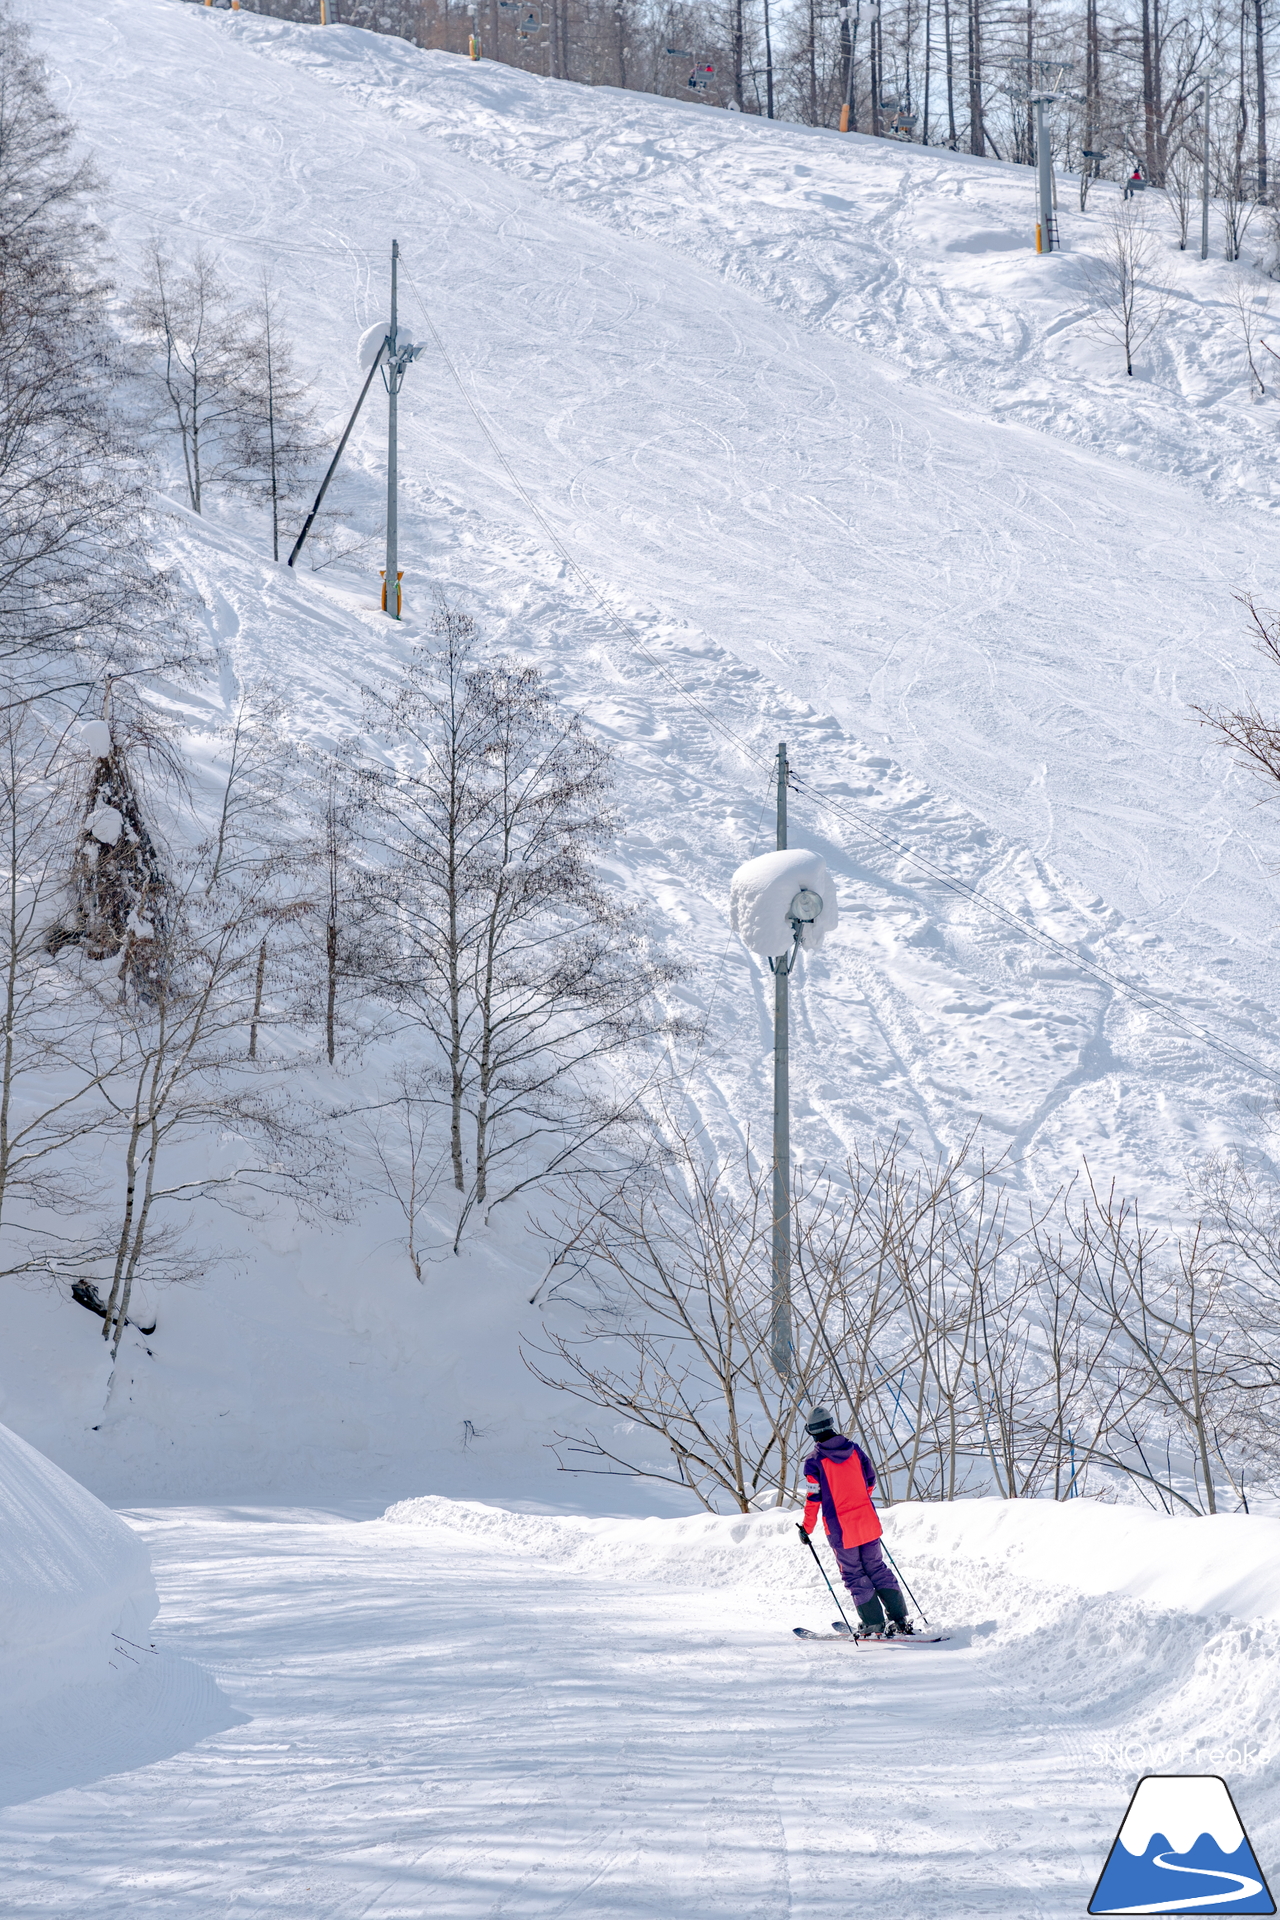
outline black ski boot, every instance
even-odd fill
[[[876,1594],[869,1603],[856,1603],[862,1625],[856,1636],[860,1639],[884,1639],[886,1622],[879,1594]]]
[[[914,1631],[913,1625],[908,1618],[905,1600],[900,1590],[896,1588],[877,1590],[877,1598],[883,1603],[883,1607],[889,1618],[887,1632],[889,1636],[900,1634],[911,1635]]]

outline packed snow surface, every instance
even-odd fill
[[[1225,1774],[1265,1872],[1280,1851],[1280,1586],[1273,1528],[1149,1519],[1146,1554],[1182,1592],[1178,1605],[1151,1602],[1131,1566],[1114,1565],[1118,1516],[1085,1500],[1065,1506],[961,1502],[941,1537],[927,1508],[885,1513],[887,1544],[945,1645],[896,1649],[796,1641],[793,1625],[824,1628],[833,1610],[788,1512],[735,1518],[613,1519],[423,1497],[370,1521],[314,1510],[175,1509],[132,1516],[152,1550],[164,1604],[153,1638],[166,1661],[205,1663],[217,1677],[222,1727],[146,1765],[101,1754],[98,1774],[0,1813],[5,1914],[123,1920],[267,1920],[501,1920],[566,1913],[602,1920],[846,1920],[854,1908],[907,1920],[1071,1920],[1083,1912],[1140,1774],[1165,1770]],[[1257,1597],[1255,1618],[1230,1616],[1205,1568],[1216,1542]],[[1204,1561],[1185,1559],[1192,1528],[1210,1540]]]

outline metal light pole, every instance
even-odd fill
[[[791,1312],[791,1231],[789,1120],[789,977],[796,950],[793,946],[791,953],[770,961],[775,979],[771,1304],[770,1360],[782,1380],[790,1378],[793,1347]],[[786,742],[779,742],[777,757],[777,812],[776,845],[779,852],[787,849],[787,796],[788,768]]]
[[[383,608],[393,620],[401,617],[400,575],[398,568],[398,470],[397,401],[407,368],[420,350],[412,342],[401,346],[398,336],[397,286],[399,250],[398,241],[392,240],[390,321],[384,348],[383,378],[389,395],[388,429],[386,565],[384,575]]]
[[[384,375],[389,397],[388,426],[386,562],[384,575],[383,608],[392,618],[399,619],[401,609],[398,564],[397,398],[403,375],[398,363],[398,312],[397,308],[398,240],[393,240],[391,259],[391,291],[387,362]]]
[[[826,862],[815,851],[788,848],[787,805],[789,770],[786,742],[779,742],[776,761],[776,851],[751,858],[734,873],[730,896],[730,924],[750,951],[766,960],[775,980],[771,1274],[769,1352],[771,1365],[784,1383],[793,1375],[793,1349],[791,1289],[792,1233],[789,1119],[789,981],[803,949],[815,950],[839,920]]]

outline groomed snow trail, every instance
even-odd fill
[[[828,1615],[794,1538],[793,1517],[601,1522],[509,1513],[430,1499],[399,1510],[415,1518],[361,1522],[313,1510],[176,1510],[135,1515],[153,1554],[165,1606],[157,1635],[163,1650],[206,1662],[241,1720],[177,1756],[8,1810],[0,1818],[5,1914],[204,1920],[213,1915],[321,1920],[491,1920],[573,1913],[596,1920],[669,1920],[676,1914],[762,1920],[847,1920],[851,1903],[904,1920],[1063,1920],[1081,1913],[1143,1757],[1116,1751],[1127,1741],[1216,1741],[1244,1749],[1203,1769],[1227,1771],[1256,1847],[1266,1857],[1276,1766],[1258,1751],[1274,1735],[1276,1630],[1034,1585],[1013,1568],[1036,1532],[985,1564],[910,1549],[929,1513],[903,1511],[898,1545],[911,1578],[955,1636],[948,1648],[868,1651],[795,1642],[789,1626]]]

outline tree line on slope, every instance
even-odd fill
[[[577,1207],[563,1214],[558,1284],[572,1283],[525,1354],[533,1373],[592,1411],[559,1433],[565,1469],[642,1475],[686,1488],[710,1511],[750,1511],[803,1498],[803,1414],[814,1403],[838,1407],[842,1430],[860,1439],[878,1465],[880,1501],[974,1497],[1134,1499],[1164,1513],[1239,1510],[1273,1488],[1280,1463],[1280,1190],[1231,1154],[1211,1160],[1198,1173],[1200,1215],[1179,1232],[1145,1222],[1135,1204],[1088,1173],[1039,1207],[1017,1193],[1011,1164],[987,1162],[973,1138],[934,1165],[924,1165],[895,1137],[833,1172],[807,1171],[795,1197],[792,1371],[782,1378],[771,1363],[772,1301],[766,1284],[771,1172],[750,1154],[713,1164],[688,1136],[664,1166],[617,1184],[604,1198],[580,1186]]]
[[[147,561],[148,421],[163,420],[189,507],[205,511],[209,487],[278,502],[306,474],[310,410],[266,287],[239,307],[207,260],[178,265],[153,249],[145,281],[124,311],[145,362],[112,329],[99,239],[83,211],[86,173],[23,34],[0,21],[0,1225],[6,1274],[50,1281],[101,1317],[114,1350],[143,1300],[149,1338],[156,1287],[208,1270],[208,1247],[192,1244],[201,1202],[251,1215],[306,1208],[340,1217],[361,1199],[344,1161],[400,1213],[407,1260],[422,1282],[432,1262],[496,1205],[542,1190],[544,1222],[557,1253],[549,1289],[578,1328],[551,1320],[530,1364],[609,1419],[565,1435],[570,1465],[675,1477],[711,1506],[788,1498],[796,1491],[795,1413],[804,1399],[838,1402],[884,1464],[889,1496],[1105,1494],[1118,1476],[1167,1509],[1242,1503],[1273,1471],[1277,1204],[1267,1184],[1226,1160],[1204,1170],[1200,1221],[1183,1233],[1153,1232],[1115,1191],[1084,1184],[1016,1219],[1005,1174],[968,1149],[929,1170],[893,1142],[809,1184],[797,1201],[797,1363],[785,1381],[769,1366],[768,1179],[748,1152],[739,1164],[688,1138],[662,1106],[664,1048],[689,1027],[669,1011],[681,983],[598,867],[615,834],[609,756],[527,666],[487,656],[469,620],[446,606],[402,670],[367,689],[362,729],[338,751],[291,745],[287,711],[270,686],[243,686],[203,768],[182,751],[153,688],[198,686],[209,665],[187,637],[173,584]],[[1274,775],[1280,752],[1265,715],[1204,716],[1252,764]],[[380,1083],[373,1098],[332,1071],[373,1061]],[[559,1221],[545,1219],[545,1190],[569,1196]],[[134,423],[118,395],[150,392]],[[1273,658],[1280,650],[1269,624],[1258,631]]]
[[[1080,174],[1082,206],[1091,179],[1123,179],[1137,166],[1150,184],[1184,198],[1198,177],[1207,138],[1213,190],[1227,207],[1227,257],[1234,258],[1251,213],[1273,202],[1268,136],[1269,77],[1276,46],[1264,0],[1205,0],[1180,11],[1149,0],[1113,6],[1009,5],[1000,0],[714,0],[345,0],[327,0],[329,18],[464,55],[477,34],[486,56],[539,74],[665,95],[814,126],[835,127],[848,99],[855,131],[1032,165],[1035,121],[1026,97],[1033,62],[1046,61],[1045,84],[1058,84],[1066,96],[1052,114],[1057,164]],[[319,19],[318,0],[239,0],[245,9],[309,23]],[[1201,87],[1211,77],[1207,130]]]
[[[645,1119],[629,1073],[608,1066],[664,1047],[685,1025],[665,1009],[681,970],[665,959],[599,863],[616,836],[610,755],[521,662],[486,656],[467,616],[441,605],[428,639],[364,694],[363,725],[328,752],[291,742],[286,707],[269,685],[239,685],[229,719],[197,761],[174,718],[214,665],[191,639],[179,588],[149,561],[150,456],[163,429],[191,511],[202,514],[222,489],[258,497],[277,518],[316,453],[310,413],[268,286],[240,305],[202,255],[177,266],[158,246],[115,331],[100,239],[84,211],[92,185],[22,27],[0,14],[0,151],[7,272],[0,281],[0,480],[3,484],[0,749],[0,965],[6,1011],[0,1051],[0,1220],[8,1278],[44,1278],[99,1315],[115,1351],[142,1295],[209,1268],[207,1202],[250,1215],[285,1205],[340,1217],[365,1197],[343,1163],[361,1158],[402,1219],[416,1275],[476,1221],[532,1186],[611,1154]]]
[[[667,1158],[620,1181],[575,1185],[574,1203],[559,1215],[542,1338],[525,1343],[529,1369],[589,1412],[558,1434],[563,1469],[650,1477],[686,1488],[710,1511],[749,1511],[800,1499],[805,1447],[796,1445],[806,1407],[829,1404],[878,1463],[880,1501],[971,1497],[1131,1499],[1167,1514],[1249,1509],[1250,1495],[1273,1496],[1280,1473],[1280,1187],[1270,1152],[1236,1148],[1208,1156],[1190,1172],[1189,1218],[1179,1227],[1145,1221],[1138,1206],[1088,1168],[1040,1205],[1018,1192],[1016,1164],[987,1160],[975,1134],[930,1166],[894,1138],[855,1154],[839,1170],[803,1169],[794,1196],[793,1361],[786,1373],[774,1367],[774,1302],[770,1283],[771,1167],[751,1151],[710,1159],[702,1141],[669,1119]],[[1191,710],[1272,800],[1280,797],[1280,721],[1251,701],[1242,707]],[[1262,659],[1280,669],[1280,616],[1245,599]]]

